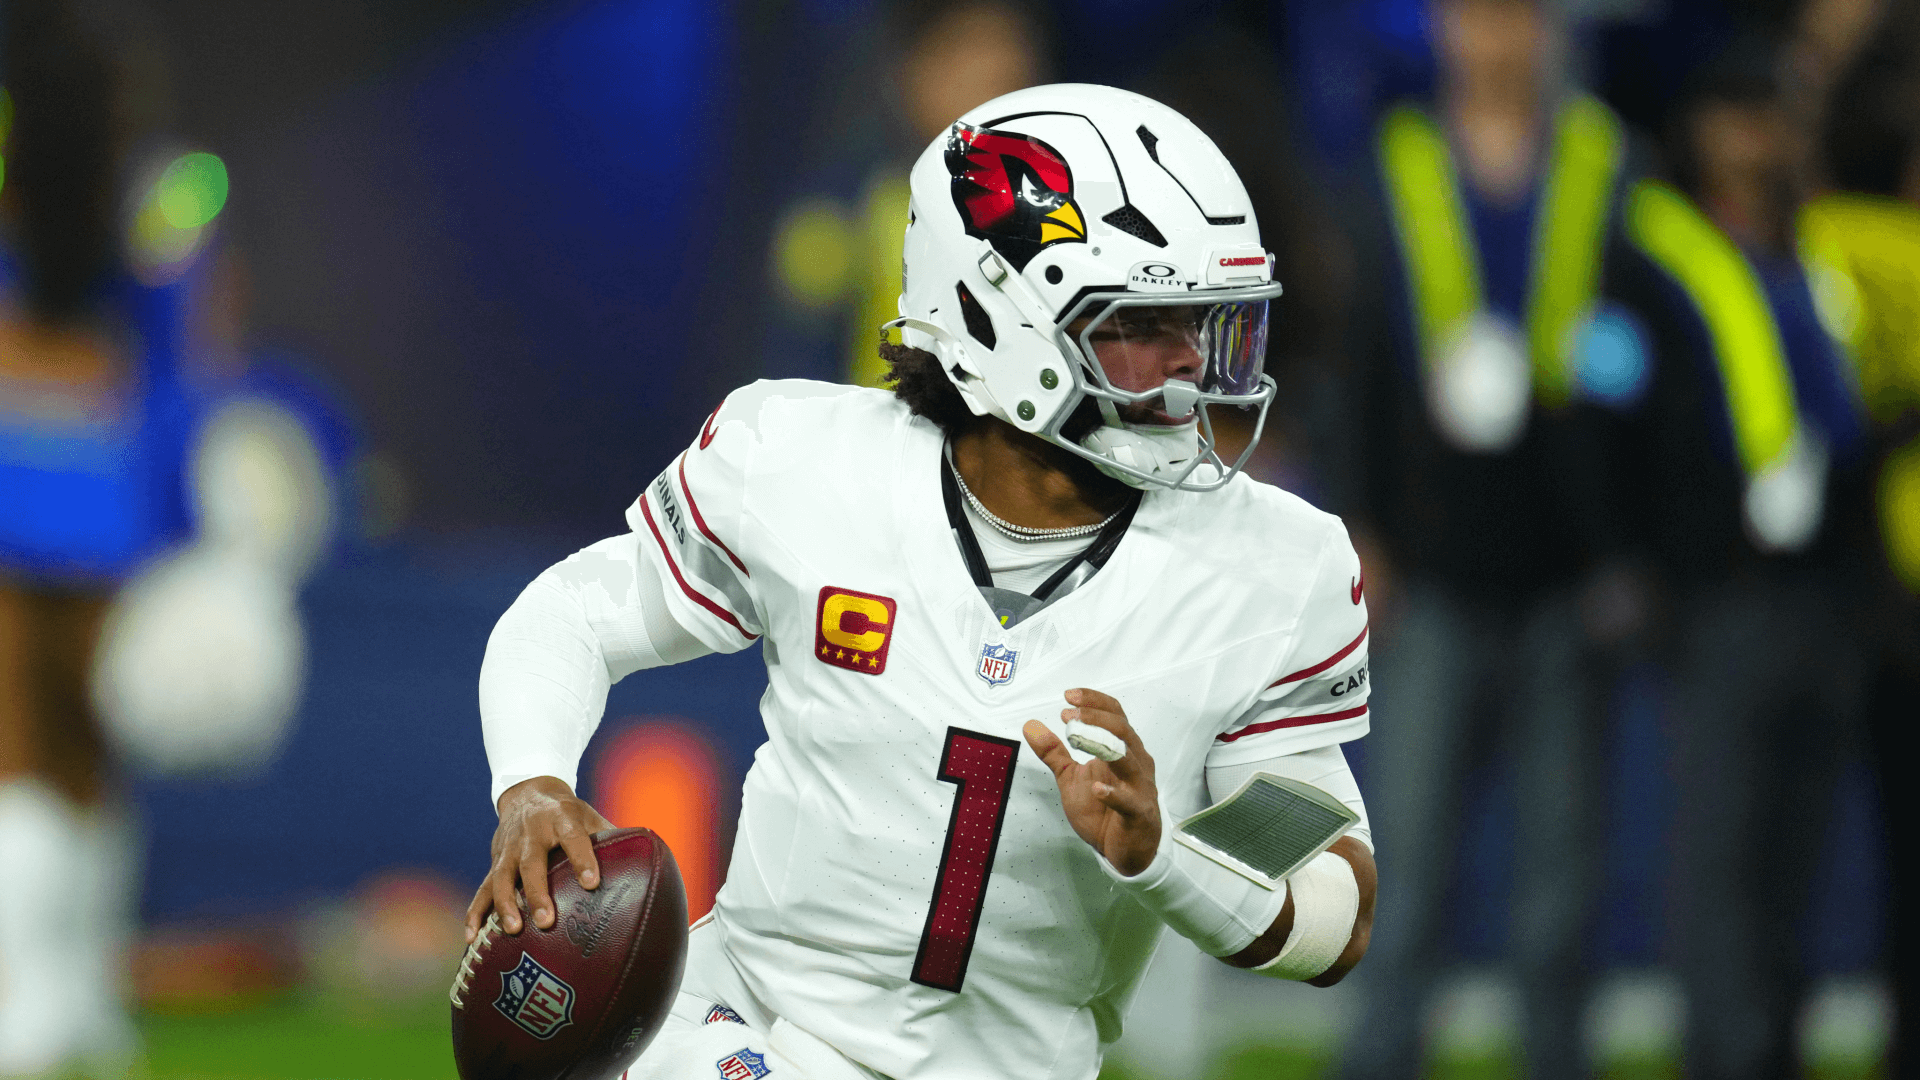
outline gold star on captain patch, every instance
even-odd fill
[[[869,666],[877,668],[878,664],[878,660],[876,656],[876,658],[871,658],[868,660]]]
[[[836,650],[835,657],[836,655],[836,659],[844,659],[846,654],[845,654],[844,650]]]
[[[853,655],[853,659],[856,664],[862,661],[862,657],[860,653],[856,652]]]
[[[830,650],[830,646],[822,645],[820,649],[821,656],[824,656],[828,654]]]

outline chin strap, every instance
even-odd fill
[[[978,416],[998,415],[1002,413],[983,376],[976,370],[967,356],[965,347],[958,338],[945,328],[933,322],[906,316],[881,324],[880,330],[896,328],[916,331],[932,337],[943,349],[946,355],[941,359],[941,363],[951,365],[949,376],[957,370],[959,377],[954,380],[956,388],[972,412]]]
[[[957,339],[943,327],[929,321],[903,316],[882,324],[879,329],[903,328],[926,334],[945,345],[957,344]]]
[[[1197,422],[1174,426],[1123,424],[1098,427],[1081,442],[1082,446],[1100,456],[1155,477],[1173,477],[1187,472],[1200,451],[1200,442]],[[1136,488],[1145,488],[1150,482],[1141,477],[1096,461],[1096,466],[1105,474]]]

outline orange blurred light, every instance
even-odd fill
[[[722,768],[713,745],[691,722],[667,716],[625,722],[600,756],[593,773],[595,805],[616,827],[647,827],[663,838],[674,854],[686,888],[690,919],[703,917],[711,907],[721,879],[718,822]]]

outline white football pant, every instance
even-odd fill
[[[716,1004],[687,993],[680,993],[660,1035],[623,1075],[623,1080],[713,1080],[717,1076],[728,1080],[842,1080],[884,1080],[880,1075],[853,1062],[823,1041],[783,1019],[776,1019],[770,1031],[753,1028]]]

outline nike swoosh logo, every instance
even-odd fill
[[[1361,575],[1353,580],[1351,588],[1351,597],[1353,605],[1358,605],[1363,597],[1364,587],[1364,570]]]

